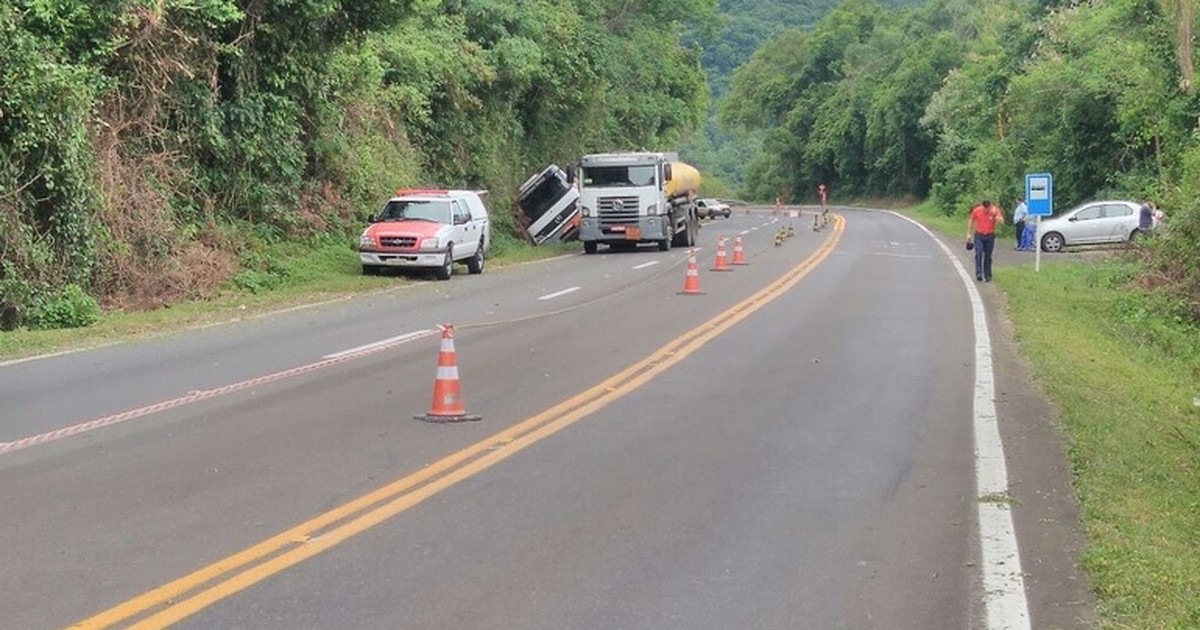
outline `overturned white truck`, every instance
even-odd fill
[[[568,173],[552,163],[542,171],[532,176],[519,188],[517,204],[525,219],[526,230],[531,240],[538,245],[571,240],[577,236],[580,222],[579,211],[579,192]]]
[[[629,152],[585,155],[580,161],[579,185],[581,220],[579,235],[587,254],[595,253],[600,242],[615,248],[631,248],[640,243],[656,243],[660,251],[667,251],[673,246],[692,246],[696,243],[700,223],[695,202],[700,184],[700,174],[696,169],[679,161],[677,154],[664,152]]]

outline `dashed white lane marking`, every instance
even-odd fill
[[[890,213],[918,226],[934,240],[950,260],[967,289],[972,312],[975,337],[974,429],[977,497],[981,557],[982,585],[988,630],[1029,630],[1031,626],[1017,540],[1009,499],[1009,487],[1004,453],[997,420],[992,354],[985,310],[979,292],[964,268],[952,251],[926,227],[898,213]]]
[[[563,290],[541,296],[542,297],[536,298],[540,301],[550,300],[578,291],[582,287],[574,286]]]
[[[656,260],[637,265],[631,268],[637,270],[643,269],[652,266],[659,264],[660,261]]]
[[[434,329],[428,329],[408,333],[394,337],[378,341],[335,353],[326,355],[321,359],[332,359],[347,355],[360,353],[369,350],[385,347],[390,347],[418,339],[439,332]]]
[[[349,351],[309,364],[207,390],[194,390],[183,396],[135,409],[99,418],[71,426],[5,443],[0,443],[0,456],[17,451],[62,439],[197,402],[271,383],[336,365],[425,336],[437,333],[436,329],[399,336],[388,343],[376,342],[356,351]]]

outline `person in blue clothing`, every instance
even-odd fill
[[[1013,216],[1013,222],[1015,233],[1016,247],[1015,249],[1019,251],[1025,249],[1024,238],[1024,230],[1028,213],[1028,208],[1023,196],[1017,196],[1017,203]]]
[[[1154,214],[1157,209],[1153,201],[1147,200],[1141,204],[1139,212],[1139,221],[1138,230],[1142,236],[1151,236],[1154,224]]]

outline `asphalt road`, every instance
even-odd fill
[[[316,628],[987,628],[981,586],[972,416],[975,338],[964,284],[937,243],[915,225],[888,214],[845,210],[835,226],[812,233],[810,216],[794,220],[796,235],[777,247],[771,239],[788,221],[765,212],[712,222],[702,230],[700,295],[681,295],[686,260],[681,249],[569,256],[160,338],[0,367],[0,506],[0,627],[115,627]],[[465,405],[481,422],[430,425],[412,417],[429,410],[438,342],[436,324],[453,322]],[[1033,627],[1070,627],[1077,613],[1062,614],[1076,576],[1069,554],[1045,568],[1029,560]],[[715,238],[745,232],[748,266],[712,273]],[[1048,524],[1017,514],[1017,523],[1049,542]]]

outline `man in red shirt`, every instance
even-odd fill
[[[1004,222],[1003,214],[997,206],[993,205],[991,201],[985,200],[972,209],[967,222],[967,241],[973,239],[975,258],[975,274],[977,281],[990,282],[992,278],[992,256],[994,249],[996,228]]]

